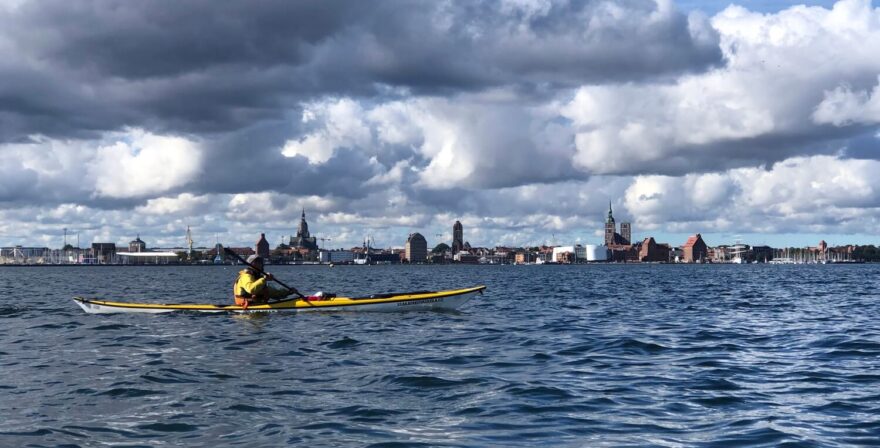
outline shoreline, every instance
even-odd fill
[[[422,264],[372,264],[368,265],[346,264],[269,264],[265,266],[280,267],[286,266],[309,267],[372,266],[502,266],[642,266],[724,266],[739,265],[735,263],[674,263],[652,262],[632,262],[628,263],[614,262],[597,262],[595,263],[583,263],[563,264],[555,263],[533,264],[481,264],[459,263],[435,264],[426,263]],[[139,268],[168,267],[197,267],[201,268],[220,267],[242,267],[246,265],[236,264],[114,264],[13,264],[0,264],[0,268],[49,268],[53,267],[76,268],[92,268],[121,267]],[[819,266],[823,263],[749,263],[748,265],[799,266]],[[846,262],[827,263],[824,265],[843,265],[876,264],[880,262],[876,261],[852,261]]]

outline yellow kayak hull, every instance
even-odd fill
[[[256,313],[279,312],[336,311],[363,311],[384,312],[438,310],[454,310],[463,305],[475,296],[484,292],[486,286],[476,286],[470,288],[430,292],[422,291],[417,292],[384,294],[358,298],[338,297],[322,300],[286,299],[262,305],[251,305],[246,308],[236,305],[194,304],[164,304],[119,302],[77,297],[73,299],[85,312],[92,314],[121,313],[163,313],[184,311],[210,313]]]

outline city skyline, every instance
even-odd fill
[[[631,223],[634,243],[648,237],[677,246],[697,232],[710,244],[729,244],[737,240],[776,247],[809,247],[824,239],[833,245],[880,243],[880,59],[880,9],[871,0],[811,1],[652,1],[613,2],[485,1],[417,7],[399,2],[249,3],[179,7],[103,0],[94,2],[0,2],[0,75],[0,246],[61,246],[64,228],[84,246],[94,242],[128,242],[138,235],[154,247],[182,246],[189,225],[197,245],[211,246],[216,239],[248,246],[263,232],[272,247],[296,234],[300,211],[307,210],[315,245],[352,248],[371,236],[382,247],[402,247],[410,233],[421,233],[430,245],[452,241],[451,223],[459,219],[472,246],[601,243],[608,200],[618,221]]]
[[[177,248],[196,247],[200,249],[210,249],[219,244],[231,247],[255,247],[264,244],[271,248],[299,248],[313,251],[326,250],[344,250],[369,246],[379,249],[405,249],[411,237],[417,234],[424,240],[429,249],[440,244],[447,244],[451,254],[470,247],[482,248],[507,247],[511,248],[552,247],[571,245],[591,245],[605,247],[615,250],[641,244],[642,240],[657,239],[652,235],[630,237],[630,222],[621,223],[621,228],[628,227],[623,236],[617,232],[611,208],[609,208],[604,228],[594,232],[599,238],[593,238],[557,241],[555,234],[548,240],[518,244],[509,244],[489,243],[472,245],[465,238],[466,233],[461,222],[456,220],[449,235],[449,239],[445,239],[442,233],[434,234],[437,242],[430,242],[418,232],[411,232],[403,244],[392,243],[388,244],[377,243],[373,235],[366,236],[361,243],[345,246],[323,245],[324,241],[332,242],[333,238],[310,235],[305,209],[302,212],[295,235],[280,235],[280,241],[277,245],[269,242],[265,232],[260,232],[259,238],[255,244],[247,244],[247,237],[222,239],[217,235],[211,244],[195,244],[191,228],[187,226],[184,245],[176,244],[167,245],[157,244],[148,246],[147,242],[142,240],[139,233],[129,242],[110,240],[80,244],[78,235],[65,233],[63,245],[57,247],[45,246],[49,249],[59,249],[68,245],[84,249],[94,244],[114,244],[120,247],[128,246],[130,252],[151,251],[156,248]],[[813,248],[816,244],[786,244],[771,246],[762,242],[761,235],[715,235],[707,234],[702,237],[709,240],[709,247],[744,244],[755,246],[765,246],[779,248]],[[820,241],[831,247],[869,245],[850,241],[844,242],[826,241],[827,236],[813,235],[815,241]],[[682,235],[680,244],[675,241],[660,241],[673,247],[679,247],[694,236],[701,233],[697,231]],[[9,248],[15,247],[36,248],[40,247],[21,244],[0,245]],[[608,246],[609,237],[614,243]],[[667,234],[659,234],[668,238]],[[716,242],[713,238],[719,238]]]

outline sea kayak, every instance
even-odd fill
[[[482,294],[486,286],[478,286],[464,289],[440,291],[422,291],[399,293],[379,294],[358,298],[340,297],[313,300],[298,298],[285,299],[262,305],[251,305],[246,308],[236,305],[196,304],[166,304],[117,302],[77,297],[73,299],[85,312],[92,314],[117,313],[165,313],[182,311],[212,313],[255,313],[278,312],[335,311],[376,311],[380,312],[399,311],[450,310],[457,309],[478,294]]]

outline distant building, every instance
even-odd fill
[[[608,261],[608,248],[603,245],[585,245],[586,259],[589,262]]]
[[[631,244],[631,223],[627,222],[621,223],[621,233],[617,233],[615,220],[613,216],[611,203],[609,201],[609,208],[605,225],[605,238],[604,242],[606,246],[613,249],[613,246],[623,246]]]
[[[624,244],[611,245],[608,249],[609,255],[609,261],[618,262],[635,262],[639,260],[639,249],[638,245]]]
[[[270,247],[269,243],[266,239],[264,233],[261,233],[260,239],[256,242],[255,249],[256,254],[260,257],[267,262],[269,261],[270,251]]]
[[[665,262],[669,261],[670,249],[668,245],[661,245],[656,243],[653,237],[649,237],[642,242],[639,254],[639,261],[646,262]]]
[[[179,260],[178,253],[167,251],[157,251],[153,252],[143,251],[138,252],[116,252],[118,263],[129,265],[168,264],[177,263]]]
[[[453,255],[464,249],[463,232],[463,227],[461,223],[457,220],[453,226],[453,236],[452,247],[451,245]]]
[[[319,261],[322,263],[335,263],[339,264],[346,263],[353,263],[355,258],[354,253],[350,250],[322,250],[320,252]]]
[[[116,243],[92,243],[91,248],[91,254],[96,263],[105,264],[112,263],[116,253]]]
[[[632,242],[631,229],[631,223],[627,222],[623,222],[620,226],[620,234],[623,240],[628,244]]]
[[[426,262],[428,254],[426,239],[421,234],[416,232],[409,235],[405,247],[405,258],[411,263],[422,263]]]
[[[580,245],[573,246],[564,246],[554,247],[551,260],[555,262],[569,264],[578,262],[586,259],[586,249]]]
[[[138,234],[135,240],[131,241],[129,244],[129,252],[133,253],[146,252],[146,246],[145,242],[140,239]]]
[[[819,256],[819,259],[823,261],[827,260],[828,252],[828,247],[827,243],[823,240],[821,240],[816,248]]]
[[[309,251],[318,251],[317,238],[310,235],[307,222],[306,222],[304,209],[303,209],[301,218],[296,235],[296,236],[290,238],[289,245],[291,248],[298,249],[306,249]]]
[[[609,208],[605,224],[605,236],[604,241],[606,246],[609,246],[614,243],[614,238],[616,231],[616,224],[613,215],[612,211],[611,202],[609,202]]]
[[[480,256],[463,251],[458,253],[453,257],[453,261],[463,264],[479,264]]]
[[[370,254],[369,259],[371,264],[397,264],[401,262],[401,258],[399,253],[389,252],[384,252],[380,253],[374,253]]]
[[[774,260],[774,252],[773,248],[769,246],[764,245],[762,246],[752,246],[752,253],[755,261],[765,263]]]
[[[683,253],[683,257],[682,261],[689,263],[702,262],[708,260],[708,249],[700,234],[699,233],[688,238],[682,248]]]

